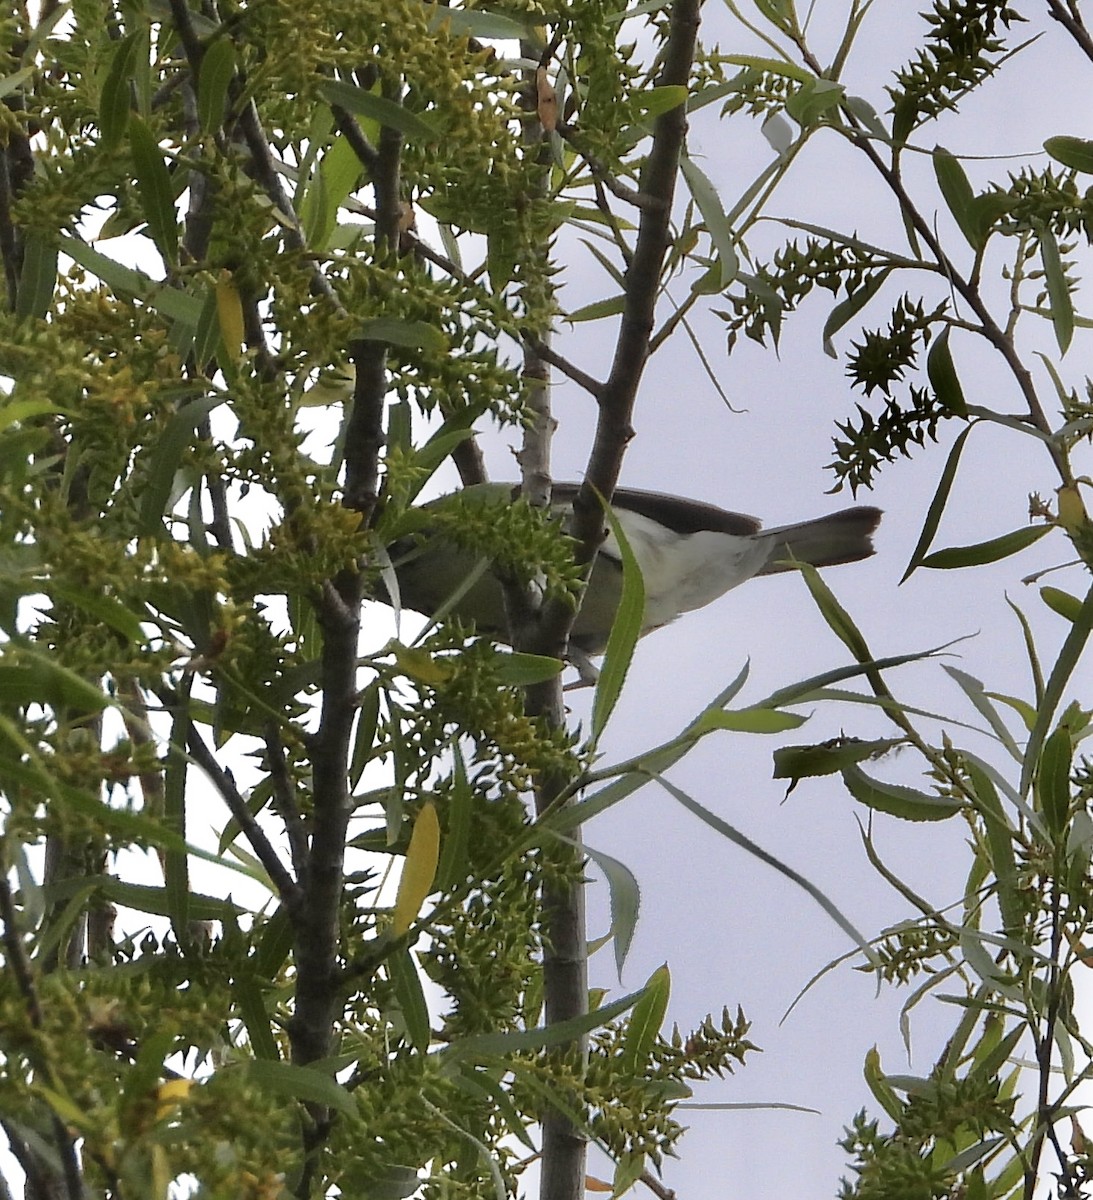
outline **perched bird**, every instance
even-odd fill
[[[822,567],[865,559],[874,553],[871,537],[881,518],[880,509],[856,506],[809,521],[763,530],[758,519],[701,502],[656,492],[619,488],[614,493],[611,507],[640,567],[646,592],[642,635],[672,622],[681,614],[702,607],[750,578],[793,569],[794,562]],[[395,543],[389,550],[397,577],[402,606],[432,616],[477,569],[476,556],[427,528],[424,533]],[[571,636],[571,645],[589,656],[604,652],[620,598],[622,578],[621,554],[610,531],[600,547]],[[448,611],[474,622],[480,632],[505,635],[505,614],[501,584],[489,570],[479,570],[477,578]],[[519,494],[518,485],[484,483],[466,491],[486,503],[506,503]],[[570,512],[579,484],[554,483],[551,508],[560,515]]]

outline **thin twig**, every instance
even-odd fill
[[[298,898],[300,890],[268,837],[257,821],[229,773],[221,767],[214,754],[191,721],[188,732],[187,747],[191,758],[205,773],[226,805],[274,885],[282,902],[291,904]],[[160,701],[169,709],[174,708],[176,698],[170,693],[160,693]]]

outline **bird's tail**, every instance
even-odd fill
[[[772,541],[771,551],[759,574],[770,574],[792,569],[795,562],[821,567],[857,561],[871,556],[874,552],[871,536],[878,526],[882,513],[878,508],[861,506],[848,509],[806,522],[764,530],[762,536]]]

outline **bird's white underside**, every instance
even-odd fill
[[[741,537],[713,531],[701,531],[683,536],[638,513],[616,509],[615,514],[641,571],[645,590],[645,628],[653,628],[672,621],[681,613],[700,608],[757,574],[765,564],[772,548],[772,540],[762,537]],[[609,533],[600,553],[617,560],[622,556],[613,534]]]

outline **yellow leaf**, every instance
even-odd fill
[[[451,676],[451,667],[446,663],[435,658],[428,651],[405,646],[393,640],[390,646],[399,667],[408,677],[416,682],[435,686],[443,683]]]
[[[1058,506],[1058,522],[1069,533],[1075,533],[1084,528],[1090,521],[1076,483],[1060,487],[1057,492]]]
[[[172,1115],[180,1103],[186,1099],[193,1086],[193,1081],[189,1079],[168,1080],[156,1089],[157,1108],[156,1113],[156,1120],[162,1120]]]
[[[537,100],[537,115],[544,130],[549,133],[553,133],[557,126],[558,116],[558,101],[556,91],[551,83],[546,68],[538,67],[536,74]]]
[[[608,1193],[613,1192],[613,1185],[594,1176],[585,1175],[585,1191]]]
[[[238,361],[241,356],[244,337],[244,323],[242,305],[239,292],[229,271],[222,270],[216,284],[216,299],[219,328],[225,351],[232,362]]]
[[[398,889],[394,911],[393,925],[396,936],[404,934],[416,918],[425,899],[433,888],[439,856],[439,825],[435,805],[428,800],[420,810],[414,824]]]

